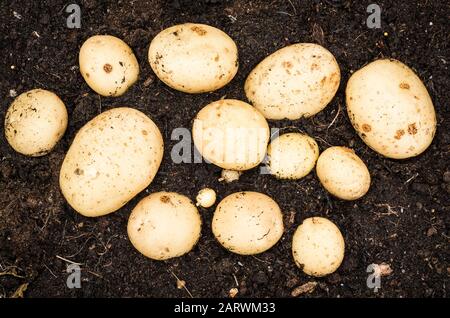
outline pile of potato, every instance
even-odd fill
[[[369,169],[355,151],[343,145],[330,147],[321,152],[313,137],[302,133],[284,133],[271,141],[268,120],[295,119],[313,116],[325,108],[332,100],[340,85],[341,73],[335,57],[319,44],[297,43],[283,48],[266,57],[248,75],[244,88],[249,103],[232,99],[213,101],[200,110],[194,120],[192,132],[195,145],[204,158],[223,169],[222,179],[228,182],[237,181],[241,173],[257,166],[267,157],[269,172],[281,180],[295,180],[305,177],[315,168],[317,176],[324,188],[335,197],[345,200],[357,200],[369,191],[371,180]],[[159,127],[145,114],[130,107],[119,107],[101,113],[80,129],[67,152],[60,171],[60,188],[70,207],[86,217],[98,217],[116,211],[149,186],[158,172],[164,154],[164,142]],[[353,74],[348,81],[345,94],[348,116],[357,133],[370,148],[387,158],[404,159],[419,155],[431,144],[436,130],[436,118],[433,104],[425,86],[412,70],[397,60],[381,59],[368,64]],[[172,88],[187,93],[201,93],[214,91],[228,84],[238,72],[238,50],[234,41],[224,32],[208,25],[187,23],[166,28],[151,41],[148,53],[149,64],[160,80]],[[128,223],[128,236],[133,246],[150,259],[163,260],[180,256],[191,251],[201,237],[202,219],[197,207],[212,208],[217,200],[214,189],[206,188],[198,193],[195,205],[187,196],[172,192],[153,193],[141,200],[132,211]],[[211,231],[222,246],[233,253],[251,255],[265,252],[276,244],[284,234],[283,213],[278,203],[263,193],[244,191],[228,195],[215,207]],[[34,89],[17,97],[8,109],[5,120],[6,139],[16,151],[29,156],[41,156],[49,153],[62,137],[67,127],[68,117],[64,103],[54,93],[41,89]],[[79,52],[80,73],[88,85],[98,94],[113,97],[123,95],[138,79],[139,65],[131,48],[120,39],[107,35],[96,35],[86,40]],[[292,239],[292,254],[295,262],[307,275],[324,276],[337,270],[344,258],[345,242],[339,228],[328,219],[317,216],[302,220]]]

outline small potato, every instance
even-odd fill
[[[68,121],[68,115],[65,105],[57,95],[49,91],[41,89],[33,89],[18,96],[10,106],[6,114],[5,121],[5,131],[6,139],[14,150],[22,154],[35,157],[44,155],[50,152],[62,137],[67,127]]]
[[[171,192],[159,192],[152,194],[141,200],[131,213],[128,223],[128,235],[131,242],[136,249],[145,256],[155,260],[165,260],[183,255],[189,252],[195,245],[199,239],[201,231],[201,226],[202,222],[198,211],[190,199],[183,195]]]
[[[60,173],[60,186],[63,194],[67,201],[76,211],[85,216],[92,217],[101,216],[116,211],[149,185],[158,171],[163,155],[163,141],[162,136],[158,128],[151,119],[141,112],[131,108],[121,107],[105,111],[87,123],[77,134],[65,157]]]
[[[264,117],[252,106],[242,101],[230,99],[224,99],[212,103],[204,107],[197,115],[194,121],[193,128],[193,139],[195,145],[204,158],[216,165],[224,169],[240,171],[251,169],[259,164],[264,158],[270,136],[270,132],[268,124]]]
[[[436,117],[433,104],[426,88],[418,76],[407,66],[399,61],[391,59],[382,59],[370,63],[354,73],[349,79],[346,89],[346,95],[347,111],[352,124],[355,129],[364,142],[375,151],[388,158],[403,159],[417,156],[427,149],[434,137],[436,129]]]
[[[200,190],[196,198],[197,203],[196,205],[204,208],[208,208],[214,205],[214,204],[216,200],[216,193],[213,189],[209,188],[205,188],[201,190]]]
[[[336,225],[328,219],[320,217],[314,217],[305,219],[295,232],[293,238],[292,247],[293,255],[295,262],[307,275],[319,277],[330,274],[337,270],[341,263],[344,257],[345,245],[344,239],[340,231]]]
[[[353,150],[345,147],[334,146],[327,149],[321,153],[317,162],[316,170],[318,178],[325,189],[338,198],[345,200],[355,200],[360,198],[366,194],[370,186],[371,179],[370,174],[364,162],[355,154]]]
[[[201,93],[214,91],[224,86],[232,80],[238,69],[238,53],[236,44],[227,34],[220,30],[211,26],[202,24],[185,23],[167,28],[159,33],[152,41],[149,48],[148,57],[151,67],[160,80],[174,89],[187,93]]]
[[[131,48],[123,41],[116,37],[108,35],[97,35],[91,37],[84,42],[80,50],[79,57],[80,72],[88,85],[97,93],[104,96],[119,96],[123,94],[137,81],[139,73],[139,64]]]
[[[309,43],[298,43],[283,48],[268,56],[251,71],[245,83],[245,92],[248,99],[255,107],[261,111],[266,118],[275,120],[288,119],[294,120],[303,117],[309,117],[321,111],[333,98],[340,84],[340,70],[335,58],[331,53],[320,45]]]
[[[269,249],[278,242],[283,233],[283,219],[281,211],[277,203],[267,195],[261,193],[245,191],[232,194],[223,199],[217,207],[213,217],[212,226],[213,233],[218,241],[228,250],[235,253],[245,255],[251,255],[261,253]]]
[[[319,155],[319,149],[317,144],[314,139],[304,134],[296,133],[286,133],[278,137],[270,143],[267,153],[269,157],[269,166],[270,172],[278,178],[283,179],[299,179],[307,175],[314,167]]]

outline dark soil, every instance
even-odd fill
[[[189,297],[185,289],[177,289],[175,275],[186,282],[186,286],[195,297],[226,297],[238,281],[239,297],[287,297],[295,287],[313,280],[319,282],[314,292],[306,297],[447,297],[450,288],[449,239],[450,209],[449,124],[449,7],[445,0],[377,1],[382,9],[382,29],[368,29],[366,7],[372,1],[184,1],[82,1],[82,29],[67,29],[64,0],[22,1],[3,1],[0,10],[0,71],[1,121],[12,99],[10,89],[19,93],[38,87],[52,90],[64,100],[70,113],[70,125],[63,139],[49,155],[39,158],[28,158],[13,152],[1,133],[0,143],[0,273],[13,272],[19,276],[0,275],[0,297],[9,297],[23,284],[28,284],[25,297],[105,297],[116,296],[159,297]],[[314,173],[299,181],[280,181],[255,169],[245,173],[237,183],[225,184],[219,182],[220,168],[206,164],[173,164],[169,153],[176,141],[171,141],[171,131],[177,127],[191,127],[192,119],[201,107],[224,96],[245,100],[242,84],[252,68],[268,54],[286,45],[298,42],[314,42],[322,44],[336,56],[342,71],[340,91],[327,108],[311,119],[270,123],[275,127],[294,126],[316,137],[322,150],[331,145],[352,146],[369,167],[374,180],[369,193],[357,202],[345,202],[331,197],[320,185]],[[165,157],[157,176],[149,188],[115,214],[89,220],[74,212],[61,195],[58,184],[59,167],[77,129],[100,112],[116,106],[132,106],[148,114],[163,131],[166,144]],[[163,262],[149,260],[137,252],[127,239],[126,226],[131,209],[148,193],[163,190],[180,192],[194,198],[198,190],[206,186],[216,189],[220,198],[239,190],[254,190],[269,194],[280,204],[285,216],[286,233],[278,244],[266,253],[245,257],[229,253],[215,241],[210,228],[213,209],[201,209],[204,222],[203,235],[194,250],[183,257]],[[397,58],[413,68],[426,85],[434,102],[438,120],[437,134],[428,150],[417,158],[401,161],[385,159],[370,149],[356,135],[345,112],[344,88],[351,72],[379,57]],[[240,56],[240,69],[234,80],[224,88],[211,94],[190,95],[172,90],[157,79],[149,67],[147,56],[149,42],[159,31],[174,24],[188,21],[205,23],[224,29],[238,44]],[[98,97],[85,83],[78,70],[78,52],[82,42],[92,35],[105,33],[121,37],[132,47],[140,63],[141,71],[139,80],[124,96],[117,98]],[[312,216],[327,216],[340,227],[346,239],[346,254],[343,264],[335,274],[319,279],[308,278],[294,265],[290,250],[293,231],[303,219]],[[389,263],[394,273],[382,279],[381,289],[376,293],[366,286],[368,264]],[[67,263],[56,256],[82,263],[82,289],[66,288]]]

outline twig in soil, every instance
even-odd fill
[[[57,278],[57,277],[45,263],[44,266],[50,273],[53,277]]]
[[[5,270],[4,272],[0,272],[0,276],[5,276],[7,275],[12,276],[18,278],[25,278],[24,276],[18,275],[14,267],[13,268],[9,270]]]
[[[375,204],[375,206],[379,207],[383,207],[387,208],[388,212],[384,213],[378,213],[380,212],[374,213],[379,217],[393,215],[397,216],[398,218],[399,213],[392,208],[396,208],[397,207],[392,207],[388,204],[384,203],[385,204]],[[403,207],[399,206],[400,209],[401,207],[401,211],[403,211]]]
[[[282,11],[276,11],[276,13],[290,16],[291,17],[295,16],[294,15],[290,13]]]
[[[338,104],[338,110],[336,115],[333,119],[331,123],[328,125],[327,129],[328,129],[334,124],[337,119],[339,115],[341,110],[341,106],[339,102]]]
[[[297,297],[303,294],[312,293],[316,287],[318,283],[314,281],[312,281],[304,284],[295,288],[291,293],[292,298],[293,297]]]
[[[268,264],[270,264],[270,262],[263,260],[253,255],[252,256],[252,257],[261,262]]]
[[[67,259],[58,255],[56,255],[56,259],[57,258],[71,264],[80,266],[84,264],[81,263],[78,263]]]
[[[235,274],[233,274],[234,279],[236,284],[236,287],[239,287],[239,283]]]
[[[23,283],[25,284],[20,285],[16,290],[11,297],[12,298],[22,298],[24,297],[24,293],[27,289],[28,285],[28,283]]]
[[[323,138],[316,136],[314,138],[320,141],[329,146],[333,146],[328,142],[323,139]]]
[[[291,0],[288,0],[288,1],[292,7],[295,15],[297,15],[297,11],[295,6],[294,5]]]
[[[174,273],[169,269],[170,270],[166,270],[177,280],[177,286],[181,286],[179,287],[184,288],[191,298],[194,298],[190,291],[189,290],[186,286],[186,285],[185,281],[179,279],[175,273]]]
[[[407,184],[416,178],[419,174],[420,173],[415,173],[414,175],[404,182],[405,186]]]

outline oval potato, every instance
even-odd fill
[[[8,142],[14,150],[22,154],[35,157],[44,155],[50,152],[62,137],[67,127],[68,121],[67,109],[61,99],[55,93],[42,89],[34,89],[18,95],[8,109],[5,118],[5,134]]]
[[[245,191],[231,194],[223,199],[218,205],[214,214],[212,224],[212,231],[218,241],[228,250],[235,253],[245,255],[251,255],[261,253],[269,249],[278,242],[283,233],[283,217],[280,209],[278,205],[273,199],[266,195],[258,192]]]
[[[116,37],[108,35],[96,35],[87,39],[83,44],[80,50],[79,57],[79,61],[80,71],[87,84],[97,93],[104,96],[119,96],[123,94],[137,81],[139,73],[139,64],[131,48],[123,41]]]
[[[101,216],[116,211],[149,185],[158,171],[163,155],[163,141],[162,136],[158,128],[151,119],[141,112],[131,108],[121,107],[105,111],[87,123],[77,134],[65,157],[60,173],[60,185],[63,195],[71,206],[82,215],[90,217]]]
[[[309,43],[298,43],[283,48],[268,56],[251,71],[245,83],[245,92],[248,99],[267,119],[279,120],[287,118],[293,120],[314,115],[322,110],[333,98],[339,86],[340,80],[340,70],[335,58],[331,53],[320,45]]]
[[[353,150],[345,147],[335,146],[327,149],[321,153],[318,159],[316,169],[317,175],[324,188],[336,197],[346,200],[355,200],[360,198],[366,194],[369,189],[371,181],[369,170],[363,161],[355,154]]]
[[[238,53],[236,44],[226,33],[209,25],[189,23],[185,23],[167,28],[159,33],[152,41],[149,48],[148,57],[151,67],[160,80],[169,86],[177,90],[188,93],[200,93],[214,91],[224,86],[232,80],[238,69]]]
[[[308,135],[297,133],[287,133],[281,135],[275,139],[269,144],[267,152],[269,159],[269,166],[270,172],[278,178],[283,179],[299,179],[307,175],[314,167],[319,155],[319,149],[315,140]]]
[[[201,109],[194,120],[193,129],[193,139],[195,145],[204,158],[216,165],[224,169],[241,171],[250,169],[258,165],[264,158],[270,136],[270,132],[268,124],[264,117],[252,106],[242,101],[230,99],[224,99],[212,103]]]
[[[383,59],[372,62],[354,73],[349,79],[346,89],[346,95],[347,111],[352,124],[364,142],[372,149],[386,157],[397,159],[403,159],[416,156],[425,151],[432,142],[436,129],[436,117],[433,104],[426,88],[418,76],[407,66],[399,61],[391,59]]]
[[[152,259],[159,260],[164,260],[180,256],[189,252],[195,245],[199,239],[201,231],[201,226],[202,222],[198,211],[190,199],[183,195],[171,192],[158,192],[150,195],[141,200],[131,213],[128,223],[127,229],[129,238],[134,247],[142,254]]]
[[[330,274],[337,270],[343,260],[345,251],[345,244],[344,239],[340,231],[336,225],[328,219],[320,217],[314,217],[305,219],[295,232],[293,237],[292,248],[293,255],[295,262],[307,275],[319,277]]]

